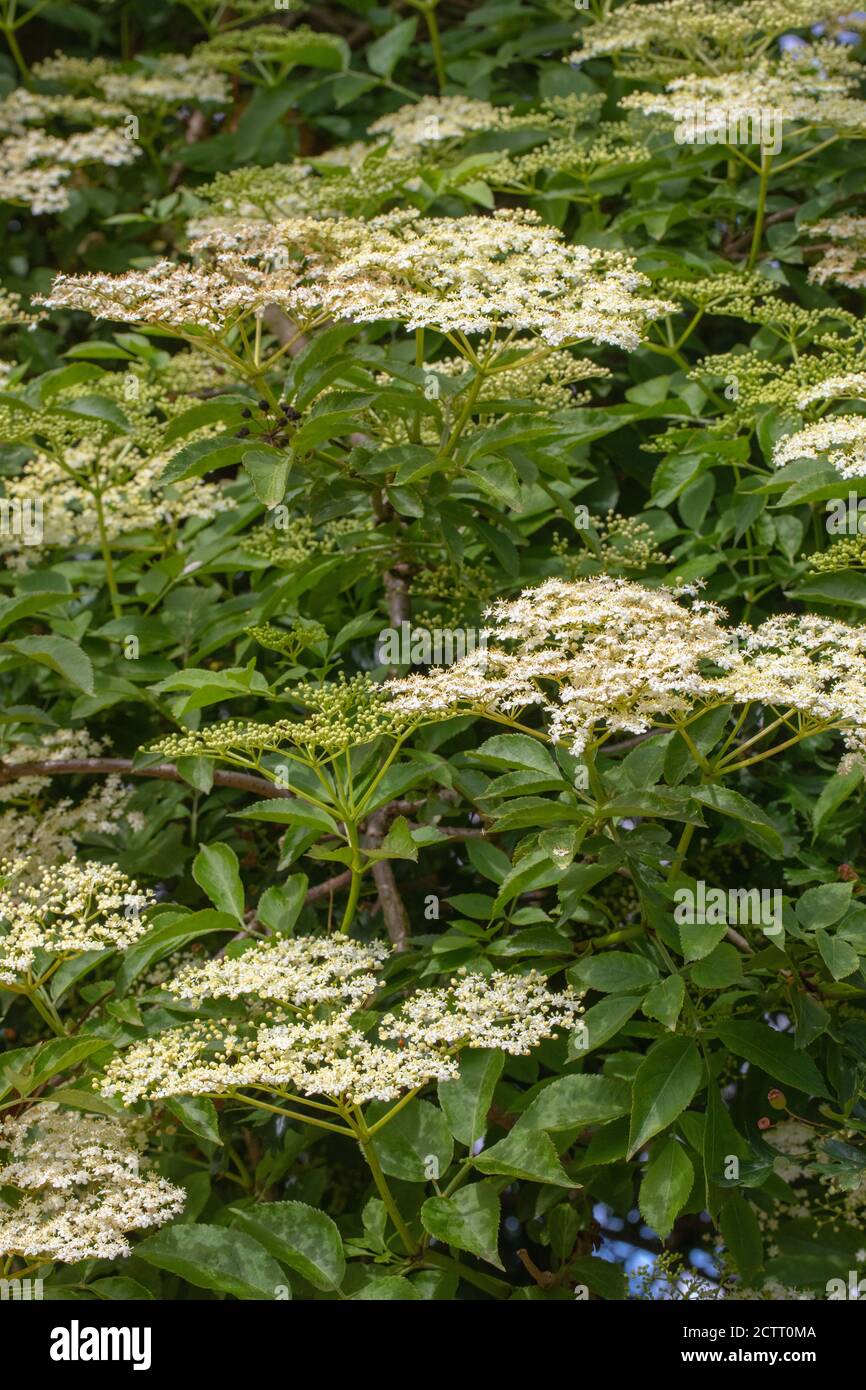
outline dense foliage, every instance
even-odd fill
[[[866,746],[866,539],[866,397],[863,22],[808,0],[506,0],[302,5],[299,0],[0,0],[0,485],[0,795],[0,1278],[43,1280],[46,1297],[72,1299],[566,1299],[825,1297],[864,1262],[866,996],[862,816]]]

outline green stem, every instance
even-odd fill
[[[373,1177],[374,1183],[393,1224],[407,1253],[411,1256],[415,1255],[417,1246],[400,1213],[377,1156],[368,1131],[359,1113],[356,1132],[359,1145]]]
[[[431,44],[438,86],[441,94],[444,90],[447,80],[445,72],[441,40],[436,13],[436,5],[439,0],[430,0],[430,3],[426,4],[421,7],[423,11]]]
[[[351,867],[352,879],[349,894],[340,928],[341,933],[348,933],[354,920],[360,895],[363,875],[363,869],[357,825],[353,822],[347,820],[346,825],[347,836],[352,852],[352,860]]]
[[[31,991],[26,991],[28,998],[43,1019],[57,1036],[67,1036],[67,1031],[56,1009],[40,989],[36,988]]]
[[[93,494],[97,519],[100,547],[106,569],[106,577],[114,618],[120,618],[122,614],[120,598],[115,576],[107,531],[101,494],[99,490],[94,490]]]
[[[755,268],[762,240],[768,187],[772,158],[766,151],[762,152],[757,211],[750,253],[746,268],[750,272]]]
[[[19,45],[13,27],[5,26],[3,31],[13,58],[20,72],[24,86],[30,87],[31,83],[31,76],[30,71]]]

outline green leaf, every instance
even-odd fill
[[[628,993],[645,990],[657,983],[659,976],[658,968],[650,961],[638,955],[626,952],[608,952],[597,955],[593,955],[569,970],[569,978],[573,977],[582,984],[592,989],[606,993]]]
[[[54,607],[65,605],[70,601],[70,594],[53,590],[32,592],[0,600],[0,630],[21,619]]]
[[[165,1228],[136,1245],[135,1256],[149,1264],[177,1275],[197,1287],[229,1294],[240,1300],[273,1300],[277,1289],[286,1286],[286,1278],[281,1268],[258,1241],[241,1231],[208,1224],[176,1224]]]
[[[685,988],[681,975],[671,975],[652,988],[645,997],[641,1005],[642,1012],[648,1017],[657,1020],[670,1030],[674,1030],[684,1002]]]
[[[833,979],[838,981],[850,975],[859,968],[860,963],[858,954],[854,947],[838,936],[832,937],[824,930],[820,929],[815,932],[815,938],[818,949]]]
[[[505,1060],[502,1051],[485,1049],[465,1050],[460,1058],[460,1073],[457,1079],[440,1081],[437,1088],[439,1102],[453,1136],[469,1148],[486,1133],[487,1118],[496,1085],[502,1072]]]
[[[94,688],[93,668],[90,660],[78,644],[64,637],[52,635],[24,637],[0,644],[0,653],[7,653],[28,663],[32,662],[45,666],[59,674],[71,685],[87,694],[93,694]]]
[[[187,445],[171,458],[160,477],[161,486],[195,477],[200,477],[210,471],[238,463],[249,446],[245,441],[237,440],[234,435],[224,434],[219,436],[195,441]]]
[[[704,1077],[704,1067],[697,1045],[692,1039],[674,1036],[657,1042],[649,1051],[635,1074],[634,1082],[628,1157],[633,1157],[649,1139],[667,1127],[691,1102]]]
[[[764,1023],[749,1021],[736,1021],[717,1026],[716,1031],[723,1045],[731,1052],[758,1067],[776,1081],[817,1097],[830,1098],[825,1082],[811,1058],[796,1049],[794,1040],[790,1035],[781,1033]]]
[[[721,814],[738,820],[746,825],[771,853],[782,854],[784,850],[783,840],[772,821],[761,808],[739,793],[727,788],[711,785],[691,789],[691,794],[695,800]]]
[[[588,1073],[557,1078],[542,1090],[519,1117],[514,1129],[539,1129],[555,1132],[602,1123],[628,1113],[631,1105],[631,1091],[627,1083],[621,1080]]]
[[[161,919],[125,953],[116,977],[117,994],[122,994],[137,977],[153,963],[201,936],[218,931],[233,932],[237,931],[237,919],[231,915],[211,909],[206,909],[195,913],[166,914],[169,918],[166,922]]]
[[[87,1288],[105,1300],[118,1301],[152,1301],[154,1296],[145,1286],[133,1279],[123,1276],[110,1276],[89,1282]]]
[[[796,903],[795,911],[798,922],[806,930],[825,928],[840,920],[848,910],[852,894],[853,884],[849,882],[827,884],[808,889]]]
[[[359,1291],[352,1296],[352,1301],[413,1301],[419,1299],[419,1294],[407,1278],[400,1276],[386,1276],[382,1278],[373,1278]]]
[[[319,807],[295,797],[287,797],[262,800],[240,812],[232,813],[235,819],[263,821],[282,825],[303,827],[328,833],[335,833],[338,829],[336,820],[325,811]]]
[[[863,770],[859,767],[854,767],[849,772],[832,776],[825,784],[814,806],[812,814],[812,825],[815,838],[819,835],[838,809],[863,784]]]
[[[485,741],[472,755],[472,760],[494,768],[525,770],[540,773],[543,777],[562,780],[562,774],[545,746],[538,740],[523,734],[506,734],[495,736]]]
[[[415,17],[398,22],[366,48],[366,59],[371,71],[382,77],[390,78],[398,62],[410,49],[414,40],[418,22]]]
[[[256,496],[266,507],[273,507],[281,503],[285,495],[292,463],[292,457],[289,453],[265,446],[260,446],[244,453],[242,459],[242,465],[251,478]]]
[[[213,1101],[206,1097],[172,1097],[165,1100],[166,1108],[193,1134],[211,1143],[222,1144],[220,1134],[218,1116]]]
[[[258,919],[271,930],[286,935],[290,934],[304,906],[308,887],[307,875],[302,874],[289,875],[283,884],[270,887],[262,894],[256,909]]]
[[[206,893],[218,910],[233,915],[242,925],[244,920],[244,891],[240,876],[237,856],[230,846],[220,841],[210,845],[202,845],[193,863],[192,871],[195,881]]]
[[[421,1221],[425,1230],[432,1236],[446,1244],[475,1255],[500,1269],[505,1269],[498,1255],[498,1236],[500,1217],[500,1206],[497,1182],[485,1180],[459,1189],[453,1197],[433,1197],[426,1200],[421,1209]]]
[[[385,1175],[409,1182],[428,1182],[442,1178],[453,1158],[453,1141],[444,1114],[430,1102],[415,1099],[398,1112],[374,1137],[372,1142]],[[376,1103],[368,1109],[368,1122],[371,1126],[391,1107],[386,1103]]]
[[[514,1128],[508,1136],[481,1153],[474,1161],[474,1166],[482,1173],[571,1188],[576,1185],[564,1170],[553,1142],[544,1130]]]
[[[640,1212],[646,1222],[663,1240],[670,1234],[677,1216],[689,1198],[694,1180],[694,1170],[684,1146],[671,1137],[662,1146],[655,1146],[641,1184],[639,1200]]]
[[[231,1208],[236,1224],[253,1237],[273,1256],[321,1291],[338,1290],[343,1280],[346,1268],[342,1238],[334,1221],[322,1211],[298,1201],[272,1203],[260,1202],[253,1206]]]
[[[751,1281],[763,1265],[764,1255],[762,1238],[758,1221],[752,1206],[745,1197],[737,1193],[728,1195],[722,1203],[719,1226],[727,1248],[742,1279],[747,1282]]]
[[[569,1060],[587,1054],[612,1039],[637,1010],[641,1002],[639,996],[623,995],[609,995],[590,1008],[579,1020],[569,1039]]]

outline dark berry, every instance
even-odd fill
[[[244,408],[241,413],[242,418],[248,419],[252,417],[252,411],[248,408]]]
[[[237,438],[245,438],[249,436],[250,432],[249,428],[243,426],[237,433]]]
[[[268,413],[270,409],[269,401],[264,400],[260,400],[258,403],[258,407],[262,412]]]

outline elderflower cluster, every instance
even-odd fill
[[[844,215],[819,222],[810,227],[809,235],[814,238],[828,238],[827,242],[820,246],[821,257],[809,270],[809,280],[821,285],[834,282],[851,289],[863,289],[866,285],[866,217]]]
[[[225,31],[193,49],[190,62],[196,84],[203,78],[202,70],[212,69],[220,73],[246,75],[268,73],[273,78],[284,77],[295,66],[311,66],[339,70],[347,65],[348,53],[345,42],[337,35],[315,30],[303,25],[290,29],[277,24],[261,24],[250,27]]]
[[[689,75],[672,79],[663,92],[636,92],[621,98],[620,107],[650,116],[656,115],[681,123],[687,141],[721,145],[731,130],[736,128],[738,141],[751,131],[751,141],[759,141],[757,112],[772,111],[776,121],[809,126],[830,127],[856,135],[866,133],[866,103],[855,95],[860,79],[860,68],[841,50],[818,44],[811,47],[784,52],[779,58],[764,58],[742,69],[720,75]]]
[[[55,956],[73,956],[90,950],[124,949],[138,939],[147,928],[142,913],[152,899],[114,865],[70,862],[31,870],[29,862],[21,859],[0,865],[0,873],[7,883],[0,891],[0,922],[6,923],[4,935],[0,936],[0,984],[13,984],[31,970],[38,951]]]
[[[661,3],[642,3],[638,0],[629,0],[590,26],[580,30],[581,47],[568,58],[575,65],[603,56],[621,57],[630,74],[660,77],[685,71],[725,72],[743,67],[754,53],[760,53],[769,46],[768,41],[798,27],[812,26],[821,19],[832,20],[839,11],[829,3],[817,8],[811,0],[665,0]]]
[[[133,532],[167,525],[173,528],[190,519],[210,520],[231,505],[220,483],[195,478],[164,485],[161,478],[170,457],[167,453],[148,457],[129,447],[128,439],[115,437],[105,443],[87,440],[66,451],[63,462],[38,452],[25,463],[17,477],[5,480],[5,494],[11,499],[42,498],[42,542],[36,546],[10,536],[4,548],[6,562],[12,568],[25,569],[43,560],[46,549],[92,546],[98,533],[99,516],[94,489],[99,483],[101,518],[109,541]]]
[[[276,1021],[259,1024],[226,1019],[215,1021],[197,1020],[131,1046],[108,1063],[102,1084],[102,1095],[118,1095],[127,1103],[176,1095],[233,1094],[246,1087],[268,1090],[288,1088],[295,1093],[320,1095],[360,1105],[371,1100],[390,1100],[429,1081],[453,1079],[459,1074],[456,1061],[441,1050],[421,1045],[397,1049],[370,1041],[352,1024],[350,1012],[344,1011],[327,1018],[298,1021],[277,1013]]]
[[[25,1194],[15,1206],[0,1201],[0,1254],[73,1263],[86,1259],[113,1259],[130,1255],[129,1231],[158,1227],[181,1212],[185,1202],[185,1191],[160,1177],[141,1173],[142,1135],[139,1127],[120,1120],[63,1109],[49,1102],[0,1124],[0,1149],[8,1152],[7,1162],[0,1159],[0,1186],[15,1188]]]
[[[396,709],[418,720],[447,718],[461,712],[513,715],[536,706],[545,717],[551,738],[579,756],[599,730],[640,733],[705,706],[755,703],[798,713],[805,729],[838,728],[852,758],[866,753],[866,629],[807,614],[773,618],[757,627],[724,628],[724,612],[714,605],[694,598],[688,590],[651,589],[630,581],[602,575],[573,581],[552,579],[512,600],[493,605],[487,646],[452,665],[388,682]]]
[[[389,138],[391,150],[399,156],[414,153],[418,147],[454,140],[459,140],[474,132],[508,129],[513,122],[513,114],[510,107],[497,107],[484,100],[463,96],[431,96],[427,95],[375,120],[368,128],[371,135],[384,135]]]
[[[487,976],[460,971],[451,981],[448,988],[419,990],[406,1001],[398,1013],[384,1016],[379,1027],[380,1036],[419,1044],[500,1049],[512,1055],[524,1055],[559,1029],[571,1029],[583,1007],[579,998],[569,992],[551,994],[543,975],[535,970],[521,976],[499,972]]]
[[[570,990],[552,995],[539,973],[522,976],[460,974],[446,989],[420,991],[397,1012],[379,1019],[378,1038],[369,1037],[352,1010],[377,989],[377,977],[390,953],[387,948],[331,938],[303,937],[255,945],[235,959],[220,958],[182,970],[169,989],[199,1004],[203,997],[244,998],[246,1011],[243,1019],[197,1020],[133,1045],[110,1062],[101,1085],[104,1096],[121,1095],[126,1102],[180,1094],[231,1094],[245,1087],[268,1089],[288,1087],[294,1092],[358,1104],[373,1100],[391,1100],[430,1081],[456,1078],[460,1073],[455,1054],[465,1047],[497,1047],[520,1056],[562,1027],[571,1027],[581,1002]],[[279,1007],[262,1012],[261,1001],[278,1001]]]
[[[217,73],[203,71],[201,65],[180,54],[165,54],[160,56],[157,72],[139,71],[131,73],[119,70],[95,77],[95,83],[108,100],[122,102],[136,112],[160,114],[166,107],[191,104],[227,104],[231,98],[231,91],[226,79]]]
[[[487,615],[492,619],[486,652],[474,652],[453,666],[389,682],[397,708],[420,717],[446,717],[467,707],[482,712],[514,714],[526,707],[538,706],[548,715],[553,738],[566,741],[576,754],[582,752],[596,725],[636,733],[645,731],[659,714],[682,715],[708,692],[700,663],[721,660],[729,647],[728,637],[720,625],[723,614],[714,605],[696,600],[686,607],[676,590],[653,589],[604,575],[576,581],[548,580],[537,588],[525,590],[517,600],[497,602]]]
[[[389,701],[387,692],[364,674],[348,680],[341,674],[338,680],[319,686],[300,684],[292,689],[292,698],[311,712],[302,721],[278,720],[271,724],[226,721],[199,731],[168,735],[152,748],[172,759],[188,756],[240,757],[284,750],[288,746],[295,746],[309,758],[319,753],[329,756],[370,743],[380,736],[398,737],[412,727],[416,720]]]
[[[91,788],[78,803],[66,798],[47,804],[16,805],[0,814],[0,859],[16,859],[29,854],[44,865],[55,865],[74,856],[77,846],[90,835],[114,835],[127,826],[132,830],[142,829],[144,821],[141,813],[126,810],[131,792],[116,775],[110,775],[98,786]],[[4,793],[17,793],[21,797],[19,782],[0,789]]]
[[[824,457],[846,479],[866,476],[866,416],[853,415],[827,417],[781,438],[774,448],[773,461],[777,468],[797,459],[816,459]]]
[[[198,1005],[205,998],[227,997],[233,999],[248,995],[305,1008],[317,1003],[343,1001],[358,1005],[377,988],[376,974],[389,954],[388,948],[380,943],[364,945],[343,937],[301,938],[280,937],[252,946],[238,957],[212,960],[202,965],[192,965],[178,974],[170,986],[173,993]]]
[[[60,94],[35,93],[19,85],[0,101],[0,132],[21,136],[31,124],[43,127],[54,121],[64,124],[104,126],[122,121],[130,112],[123,106],[90,97],[82,97]]]
[[[78,132],[64,139],[39,131],[9,137],[0,143],[0,165],[3,169],[3,181],[0,187],[0,200],[29,207],[35,215],[61,211],[69,206],[68,181],[73,170],[93,163],[116,167],[131,164],[141,153],[140,148],[119,131],[106,127],[98,127],[90,131]]]
[[[243,536],[243,549],[262,561],[283,569],[294,570],[313,555],[329,555],[339,550],[350,535],[357,534],[363,523],[351,518],[337,518],[317,528],[307,516],[300,515],[293,517],[277,518],[282,524],[267,522]]]
[[[49,308],[77,308],[120,321],[220,330],[237,318],[273,303],[304,327],[333,318],[365,323],[393,319],[412,329],[423,327],[470,334],[508,330],[532,334],[555,346],[589,340],[635,350],[647,321],[673,310],[670,303],[641,296],[649,282],[625,254],[574,245],[532,213],[510,210],[487,216],[427,219],[407,210],[362,221],[298,219],[271,225],[256,222],[211,232],[191,248],[206,263],[190,268],[167,262],[121,275],[58,276],[44,305]]]
[[[744,626],[736,629],[736,650],[729,659],[724,675],[715,684],[720,696],[737,704],[752,702],[797,713],[805,726],[839,728],[848,751],[843,766],[862,761],[866,747],[866,626],[849,624],[811,614],[773,616],[754,629]]]

